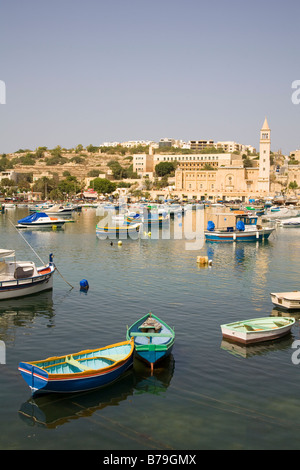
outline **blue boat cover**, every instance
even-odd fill
[[[208,221],[207,228],[208,231],[213,231],[215,229],[215,225],[213,221]]]
[[[18,223],[29,223],[33,222],[37,220],[41,217],[49,217],[46,213],[40,212],[34,212],[34,213],[22,219],[18,220]]]
[[[236,225],[237,230],[242,231],[246,230],[245,229],[245,226],[243,221],[239,220]]]

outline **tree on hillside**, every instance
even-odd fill
[[[88,152],[92,153],[96,153],[98,151],[99,147],[94,146],[91,144],[87,146],[86,149]]]
[[[112,161],[109,161],[107,165],[108,165],[111,170],[113,174],[114,179],[121,179],[126,178],[128,177],[127,172],[127,170],[121,166],[119,162],[115,160],[110,160]]]
[[[79,153],[82,152],[83,148],[83,145],[82,144],[78,144],[75,149],[75,153]]]
[[[96,191],[103,194],[106,193],[111,193],[116,190],[116,184],[107,179],[103,178],[95,178],[95,179],[91,181],[90,186],[91,187]]]

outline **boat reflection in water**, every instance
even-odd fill
[[[0,302],[0,329],[1,337],[5,342],[14,341],[14,330],[20,327],[25,327],[33,322],[34,319],[38,316],[43,316],[49,320],[49,325],[52,326],[54,314],[52,291],[46,291],[22,298],[4,300]]]
[[[157,395],[165,392],[169,385],[173,375],[175,364],[174,358],[172,355],[164,361],[164,367],[156,368],[152,377],[149,367],[134,359],[134,367],[123,375],[114,383],[100,389],[88,392],[84,392],[73,394],[47,394],[35,397],[31,397],[28,401],[22,404],[19,411],[20,418],[30,426],[35,425],[54,429],[76,419],[91,417],[96,412],[100,411],[108,406],[115,406],[126,400],[135,394],[145,393],[149,393]]]
[[[255,356],[260,356],[268,354],[275,351],[290,349],[295,338],[290,334],[281,339],[271,340],[256,344],[244,345],[241,343],[235,343],[231,341],[223,339],[221,343],[221,349],[226,351],[235,356],[240,357],[247,358]]]

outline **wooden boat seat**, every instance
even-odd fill
[[[260,325],[260,327],[249,324],[248,323],[243,325],[248,331],[254,331],[265,330],[274,329],[285,326],[287,325],[285,323],[275,322],[273,323],[277,326],[273,327],[264,327]]]
[[[86,366],[85,366],[78,361],[75,360],[71,354],[70,356],[66,356],[65,362],[78,368],[84,371],[92,370],[92,369]]]

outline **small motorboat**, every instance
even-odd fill
[[[128,340],[133,337],[134,339],[135,349],[137,357],[146,362],[151,368],[153,370],[154,365],[166,357],[171,353],[175,339],[175,332],[164,322],[150,312],[134,323],[131,327],[127,327],[126,338]]]
[[[16,261],[16,259],[8,261],[6,258],[15,257],[15,250],[10,250],[0,249],[0,259],[4,259],[0,263],[0,300],[10,299],[35,294],[45,290],[49,290],[53,288],[53,275],[55,268],[53,261],[53,254],[50,255],[49,263],[43,266],[37,267],[33,261]]]
[[[221,325],[221,329],[223,337],[232,341],[245,344],[251,344],[276,339],[289,333],[296,320],[291,317],[264,317],[262,318],[257,318],[244,321],[240,321]]]
[[[20,362],[18,369],[24,379],[31,389],[32,394],[45,393],[67,393],[80,392],[95,389],[111,383],[117,379],[128,369],[133,366],[134,343],[133,339],[131,340],[112,344],[102,348],[85,350],[70,355],[49,357],[48,359],[31,362]]]
[[[286,228],[291,228],[300,227],[300,217],[295,217],[291,218],[282,220],[281,219],[280,226]]]
[[[107,224],[102,226],[99,222],[96,226],[96,235],[99,235],[101,237],[104,235],[111,239],[118,238],[127,238],[128,236],[131,238],[136,238],[140,229],[141,223],[129,223],[124,221],[123,223],[119,222],[113,223],[110,225]]]
[[[55,227],[60,228],[66,223],[66,220],[55,217],[50,216],[44,212],[35,212],[30,215],[22,219],[18,220],[18,225],[15,227],[19,229],[22,228],[51,228]]]
[[[300,310],[300,291],[292,291],[290,292],[270,293],[272,303],[277,306],[281,308],[290,310],[294,309],[296,310]]]
[[[45,213],[50,216],[53,215],[68,215],[72,214],[75,210],[72,206],[54,205],[52,207],[45,209],[44,210]]]

